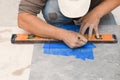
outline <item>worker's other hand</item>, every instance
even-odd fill
[[[87,43],[87,39],[83,36],[76,32],[70,31],[66,31],[66,32],[62,37],[62,39],[64,42],[65,43],[71,48],[75,48],[80,47],[86,44]]]
[[[89,40],[92,36],[94,30],[95,33],[97,38],[99,38],[98,26],[99,24],[100,18],[96,15],[91,12],[89,13],[80,19],[79,20],[80,26],[81,24],[80,32],[83,36],[88,28],[89,30],[88,35],[89,33],[88,38]]]

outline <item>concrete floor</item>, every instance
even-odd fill
[[[83,61],[79,59],[77,59],[71,56],[69,57],[63,56],[47,55],[43,54],[42,44],[36,44],[34,48],[33,54],[32,63],[31,69],[30,76],[29,80],[120,80],[120,44],[118,43],[116,44],[96,44],[95,43],[96,47],[93,51],[94,51],[95,60],[89,60]],[[120,33],[119,35],[120,30],[120,26],[100,26],[100,33],[112,33],[117,35],[118,37],[119,42],[120,40]],[[115,27],[117,28],[114,28]]]

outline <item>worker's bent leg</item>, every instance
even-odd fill
[[[101,19],[100,24],[101,25],[117,25],[117,24],[114,17],[112,13],[110,13],[106,15]]]
[[[46,22],[50,24],[55,25],[65,24],[70,22],[73,20],[70,18],[68,18],[63,15],[62,14],[59,9],[58,5],[58,1],[56,0],[48,0],[45,7],[44,8],[42,12],[43,12],[43,17],[45,18]]]

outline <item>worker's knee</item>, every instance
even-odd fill
[[[64,24],[71,21],[72,19],[66,17],[61,13],[59,9],[57,0],[48,0],[46,4],[46,5],[42,11],[44,19],[45,19],[47,23],[54,25],[57,25]]]
[[[47,12],[43,13],[44,18],[46,21],[47,22],[51,24],[58,22],[59,18],[58,20],[59,17],[57,13],[55,12]]]

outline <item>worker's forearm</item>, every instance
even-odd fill
[[[20,13],[18,16],[18,23],[19,27],[31,33],[42,37],[46,37],[53,38],[61,40],[62,33],[63,35],[66,30],[61,29],[48,24],[43,21],[35,16],[27,13]]]
[[[100,18],[107,14],[114,9],[120,5],[120,0],[104,0],[104,1],[92,10],[91,12],[99,18]]]

